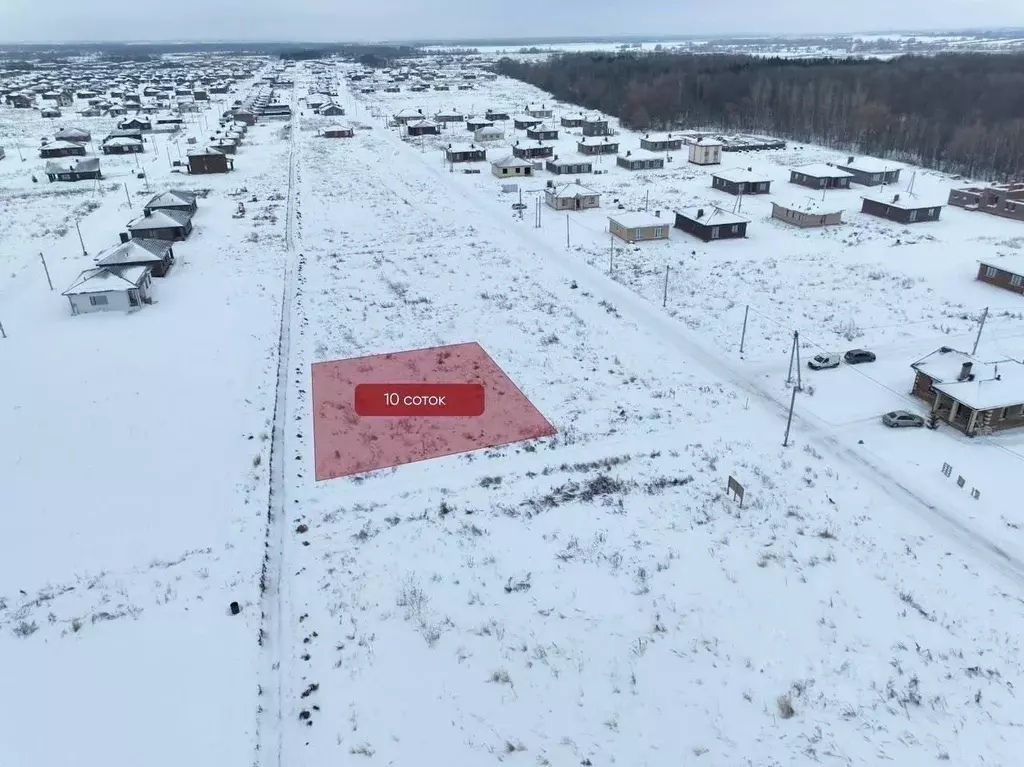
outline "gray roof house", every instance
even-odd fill
[[[99,311],[112,310],[126,311],[152,302],[151,291],[151,273],[148,266],[116,266],[91,268],[81,272],[72,285],[62,293],[68,298],[71,310],[74,315]]]
[[[195,193],[183,190],[168,190],[152,197],[144,206],[144,211],[165,210],[174,210],[194,214],[197,209],[197,197]]]
[[[174,263],[174,253],[170,242],[163,240],[146,239],[140,238],[135,239],[129,238],[127,233],[122,233],[120,243],[104,250],[96,256],[96,265],[101,267],[146,266],[150,268],[154,277],[163,277]]]
[[[49,181],[74,181],[98,179],[102,178],[99,158],[87,158],[78,160],[73,166],[51,161],[46,162],[45,171]]]
[[[153,239],[172,241],[185,240],[191,234],[192,228],[191,216],[186,212],[174,210],[158,210],[144,211],[144,215],[129,222],[127,228],[132,238]]]

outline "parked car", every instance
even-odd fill
[[[845,353],[844,357],[846,364],[856,364],[873,362],[877,359],[875,353],[861,349],[854,349]]]
[[[906,427],[923,427],[925,424],[925,418],[905,410],[890,411],[882,416],[882,423],[891,428]]]
[[[838,367],[840,364],[840,355],[837,353],[823,353],[817,355],[807,362],[808,366],[812,369],[818,370]]]

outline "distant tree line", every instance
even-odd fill
[[[1024,178],[1024,55],[947,54],[929,57],[905,56],[889,60],[759,58],[741,55],[631,54],[564,54],[536,63],[502,59],[495,66],[497,72],[530,83],[563,100],[619,117],[626,126],[637,129],[675,129],[701,127],[772,134],[792,140],[907,161],[948,172],[1004,180]]]

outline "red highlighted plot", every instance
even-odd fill
[[[315,477],[318,481],[469,451],[552,435],[556,430],[477,343],[464,344],[312,364]]]
[[[358,416],[396,417],[405,416],[481,416],[485,408],[485,389],[483,385],[474,383],[447,384],[439,383],[422,383],[376,384],[366,383],[355,386],[354,409]]]

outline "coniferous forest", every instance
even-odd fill
[[[495,70],[546,90],[559,99],[619,117],[629,128],[661,130],[703,128],[760,133],[877,156],[912,162],[943,171],[998,180],[1018,180],[1024,177],[1024,55],[945,54],[931,57],[906,56],[888,60],[762,58],[738,55],[646,54],[587,54],[562,54],[534,64],[502,58]]]

